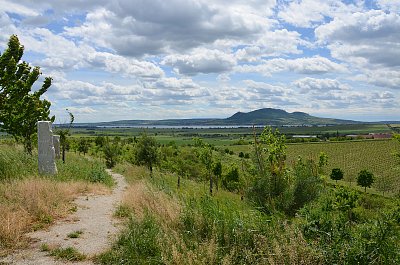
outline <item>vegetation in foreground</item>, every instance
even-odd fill
[[[223,171],[220,189],[211,191],[210,187],[217,183],[215,176],[209,178],[210,172],[219,172],[210,169],[208,161],[213,161],[211,168],[221,162],[226,167],[226,157],[200,141],[190,149],[172,148],[160,151],[158,170],[150,178],[148,169],[127,164],[118,164],[115,169],[126,176],[131,184],[123,203],[115,214],[126,218],[127,227],[111,250],[98,257],[98,261],[104,264],[135,264],[138,260],[151,264],[396,264],[400,262],[400,200],[394,197],[388,198],[359,191],[353,188],[335,186],[326,181],[324,170],[329,159],[325,154],[320,154],[318,159],[300,158],[291,165],[286,165],[286,148],[284,137],[275,131],[267,128],[256,143],[253,159],[242,165],[234,164]],[[368,171],[360,171],[360,176],[369,176]],[[369,184],[360,184],[366,190]],[[240,171],[239,181],[235,176]]]
[[[397,264],[400,260],[400,254],[398,250],[400,246],[400,205],[398,201],[343,188],[326,187],[318,198],[301,208],[294,217],[278,211],[267,213],[257,210],[249,200],[241,200],[239,195],[222,190],[210,197],[208,187],[201,183],[187,179],[182,181],[180,189],[176,188],[176,180],[175,176],[157,171],[152,179],[148,178],[148,171],[144,168],[128,165],[120,165],[117,170],[126,175],[131,185],[119,210],[127,219],[127,227],[110,251],[103,254],[97,259],[103,264],[140,264],[140,260],[148,264],[334,264]]]
[[[11,249],[25,246],[27,241],[23,234],[29,231],[40,229],[49,225],[57,219],[70,213],[74,208],[70,203],[78,194],[90,192],[95,192],[99,193],[108,192],[107,186],[113,185],[112,178],[104,171],[104,167],[100,162],[71,154],[68,160],[65,164],[61,162],[57,163],[59,174],[55,176],[38,176],[37,171],[37,159],[25,153],[20,145],[0,145],[0,255],[4,254]]]

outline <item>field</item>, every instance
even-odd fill
[[[319,141],[315,143],[287,143],[287,162],[290,166],[300,156],[306,159],[310,158],[317,160],[320,153],[324,151],[328,156],[328,164],[325,169],[325,175],[329,175],[332,168],[341,168],[344,172],[344,181],[339,183],[353,185],[360,170],[367,169],[375,175],[374,189],[384,192],[400,193],[400,165],[393,153],[400,151],[400,146],[398,142],[389,139],[385,140],[377,140],[329,141]],[[153,128],[74,128],[73,137],[83,137],[92,138],[96,136],[103,136],[127,138],[137,138],[143,132],[155,137],[158,143],[165,145],[173,143],[179,146],[194,145],[193,138],[197,137],[221,150],[230,150],[236,158],[240,152],[252,154],[253,150],[254,133],[252,128]],[[378,133],[390,133],[390,129],[386,125],[376,124],[363,124],[359,125],[344,125],[320,127],[279,127],[280,132],[285,134],[289,138],[293,135],[315,135],[319,136],[328,134],[332,136],[338,135]],[[261,134],[262,128],[256,128],[256,135]]]
[[[328,175],[332,168],[341,168],[344,172],[344,180],[354,185],[357,175],[360,170],[366,169],[374,173],[376,178],[375,187],[379,189],[388,189],[397,188],[397,193],[400,182],[400,166],[399,162],[393,154],[400,149],[399,143],[393,140],[367,140],[363,141],[324,142],[316,143],[287,144],[287,160],[290,165],[300,157],[305,158],[310,158],[317,160],[320,153],[325,152],[328,156],[328,164],[324,172]],[[251,145],[236,145],[227,147],[236,153],[243,152],[252,152],[253,148]]]
[[[253,129],[248,127],[230,128],[159,128],[155,127],[141,128],[95,128],[77,127],[72,130],[74,137],[87,137],[106,136],[113,137],[117,136],[124,137],[138,137],[142,132],[146,131],[149,135],[153,135],[162,144],[173,141],[180,145],[193,143],[192,138],[199,137],[212,144],[219,145],[231,144],[241,138],[251,142],[253,138]],[[381,133],[390,133],[391,131],[385,124],[360,124],[358,125],[343,125],[319,127],[318,126],[306,127],[278,127],[279,131],[289,137],[293,135],[314,135],[318,136],[326,134],[333,136],[337,134],[341,135],[356,134]],[[257,127],[255,133],[260,134],[263,128]]]

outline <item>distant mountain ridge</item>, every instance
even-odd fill
[[[289,125],[295,126],[308,125],[327,125],[350,124],[358,124],[363,123],[358,121],[326,118],[315,117],[303,112],[297,112],[289,113],[282,109],[264,108],[248,112],[238,112],[228,118],[222,119],[176,119],[154,120],[125,120],[108,122],[90,123],[79,123],[74,126],[106,127],[118,127],[141,126],[147,127],[152,126],[230,126],[268,125],[276,126]]]
[[[313,116],[303,112],[296,112],[290,113],[280,109],[267,108],[263,108],[245,113],[243,112],[238,112],[226,119],[227,121],[241,124],[245,123],[249,124],[262,125],[326,125],[349,124],[356,124],[361,122],[350,120],[346,120],[327,118],[321,118]]]

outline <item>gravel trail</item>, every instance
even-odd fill
[[[32,265],[41,264],[45,265],[64,264],[92,264],[90,258],[108,249],[118,233],[120,227],[117,220],[113,218],[113,214],[117,205],[121,201],[124,191],[127,187],[127,183],[122,175],[114,173],[110,170],[108,171],[117,183],[111,194],[105,195],[91,195],[78,197],[74,202],[77,206],[77,211],[66,218],[57,222],[46,230],[37,231],[27,234],[32,238],[33,242],[29,249],[19,251],[3,259],[0,258],[0,264],[17,264]],[[41,245],[46,244],[52,248],[57,247],[65,248],[72,247],[76,249],[81,253],[86,255],[89,259],[82,262],[68,262],[61,260],[56,260],[52,257],[48,256],[48,252],[41,251]],[[72,238],[68,237],[69,233],[77,232],[78,230],[80,234],[78,238]]]

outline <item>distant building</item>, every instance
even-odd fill
[[[293,135],[292,138],[317,138],[317,136],[313,135]]]
[[[389,139],[393,137],[394,136],[390,133],[369,133],[370,137],[371,135],[373,139]]]
[[[370,133],[366,135],[346,135],[346,137],[357,139],[388,139],[392,138],[392,134],[390,133]]]

